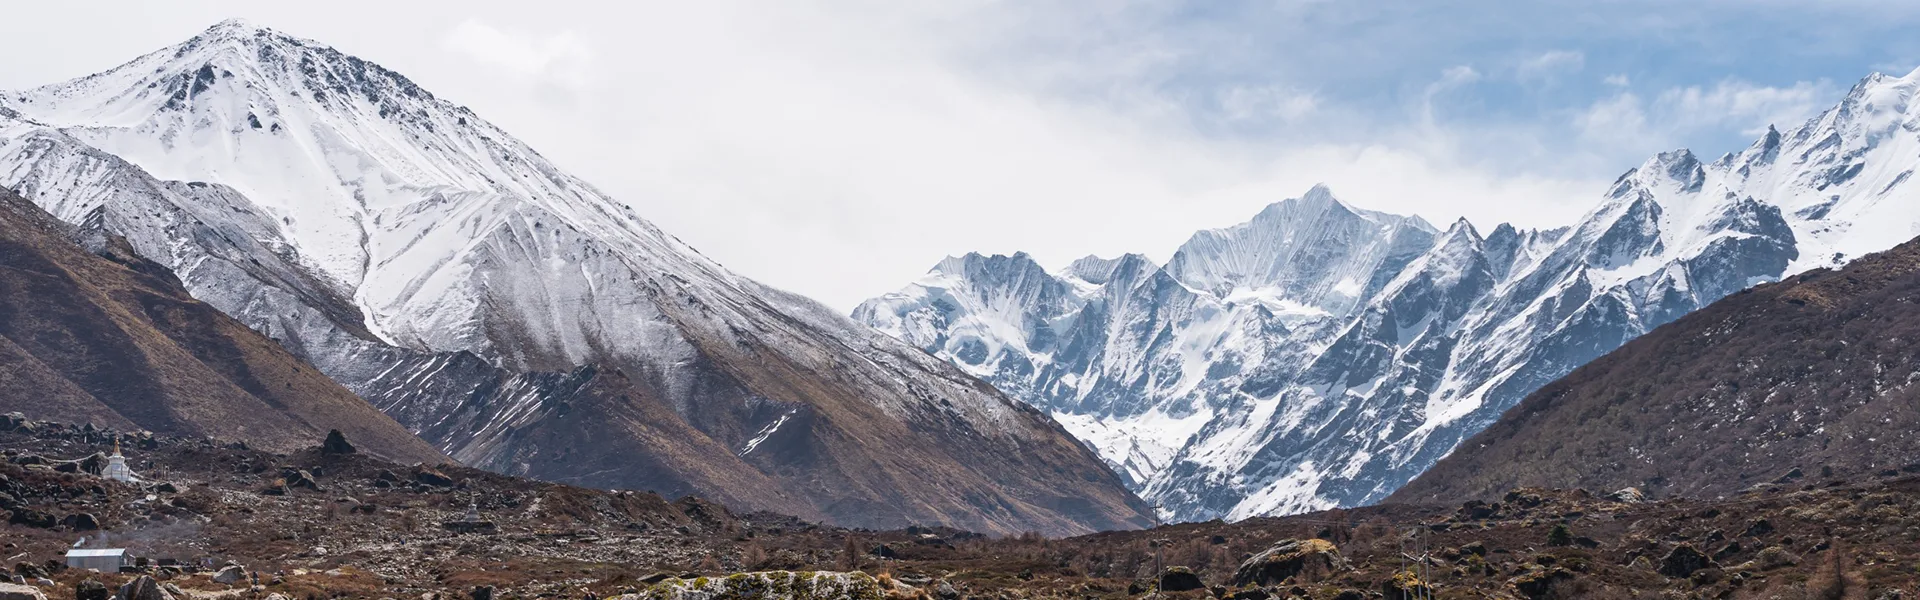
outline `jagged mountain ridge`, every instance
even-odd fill
[[[1388,499],[1395,503],[1436,504],[1497,497],[1510,489],[1542,483],[1610,492],[1632,486],[1656,497],[1715,498],[1773,484],[1801,484],[1920,471],[1920,439],[1910,434],[1920,425],[1920,407],[1913,384],[1920,376],[1907,359],[1915,354],[1920,311],[1911,299],[1920,288],[1920,239],[1853,261],[1840,270],[1818,269],[1733,294],[1636,339],[1539,390]]]
[[[912,287],[864,303],[853,316],[949,360],[1056,416],[1176,519],[1236,518],[1377,502],[1532,392],[1635,337],[1738,290],[1893,245],[1920,232],[1920,206],[1907,183],[1920,155],[1920,123],[1910,102],[1920,75],[1895,78],[1875,74],[1861,81],[1837,106],[1785,133],[1772,129],[1750,147],[1706,163],[1684,149],[1655,156],[1615,181],[1595,208],[1567,229],[1523,230],[1503,224],[1484,234],[1463,219],[1444,231],[1347,206],[1322,187],[1269,207],[1245,225],[1197,234],[1162,267],[1138,256],[1082,259],[1055,276],[1024,255],[951,257]]]
[[[146,430],[172,435],[198,435],[283,452],[315,446],[331,430],[341,430],[363,450],[401,462],[438,464],[447,458],[396,423],[267,338],[189,296],[167,269],[137,255],[124,239],[60,222],[26,199],[0,187],[0,412],[20,412],[32,418],[63,418],[109,427]]]
[[[1065,533],[1145,524],[1144,508],[1094,456],[1050,420],[945,364],[808,301],[732,274],[477,116],[372,63],[241,21],[228,21],[186,41],[102,73],[37,89],[1,94],[10,110],[0,116],[0,177],[65,220],[125,235],[140,253],[174,269],[194,294],[276,339],[463,462],[492,470],[606,488],[638,488],[713,496],[745,509],[767,509],[854,525],[944,524],[985,531]]]

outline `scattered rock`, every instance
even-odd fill
[[[1320,539],[1295,540],[1286,539],[1244,561],[1237,570],[1233,580],[1234,585],[1244,587],[1274,585],[1307,572],[1329,574],[1348,569],[1348,564],[1333,543]]]
[[[478,586],[473,589],[470,594],[470,600],[493,600],[495,590],[493,586]]]
[[[1740,537],[1758,537],[1767,535],[1774,532],[1775,528],[1768,519],[1763,518],[1754,520],[1743,532]]]
[[[880,544],[870,549],[868,554],[872,556],[884,559],[895,559],[899,557],[894,549],[885,544]]]

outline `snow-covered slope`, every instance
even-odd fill
[[[1246,224],[1197,234],[1162,267],[1136,256],[1080,261],[1053,275],[1025,255],[949,258],[919,283],[856,308],[854,317],[928,350],[1055,415],[1176,519],[1234,518],[1363,504],[1384,498],[1530,392],[1635,337],[1739,289],[1811,268],[1835,265],[1920,235],[1920,188],[1908,182],[1920,159],[1920,110],[1912,101],[1919,74],[1900,78],[1875,75],[1860,82],[1837,107],[1785,133],[1772,130],[1748,148],[1707,163],[1685,150],[1663,153],[1621,176],[1592,211],[1570,227],[1536,232],[1502,225],[1485,232],[1462,220],[1440,232],[1416,219],[1357,210],[1338,201],[1324,187],[1270,206]]]
[[[0,181],[35,199],[60,218],[127,235],[139,252],[176,270],[193,294],[272,336],[464,462],[501,471],[604,487],[637,487],[708,495],[743,505],[866,525],[941,523],[981,530],[1067,532],[1144,523],[1141,505],[1100,462],[1049,419],[913,348],[799,298],[732,274],[468,110],[436,97],[398,74],[317,43],[231,20],[188,40],[102,73],[40,88],[0,94]]]

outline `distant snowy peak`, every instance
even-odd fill
[[[1178,250],[1165,268],[1174,278],[1188,287],[1228,299],[1238,293],[1251,294],[1332,314],[1345,314],[1385,283],[1381,270],[1394,270],[1430,246],[1438,230],[1419,218],[1357,209],[1337,199],[1326,186],[1316,186],[1300,197],[1269,205],[1248,222],[1233,227],[1199,232]]]
[[[529,250],[638,262],[680,275],[681,284],[739,288],[743,283],[589,185],[561,171],[523,143],[464,108],[439,99],[399,74],[326,46],[239,21],[227,21],[187,40],[106,72],[13,95],[22,114],[127,160],[162,179],[210,181],[231,187],[263,211],[299,262],[333,282],[337,293],[361,303],[370,327],[385,339],[416,349],[475,352],[493,357],[503,329],[523,329],[525,318],[545,323],[546,305],[580,299],[526,297],[524,291],[490,287],[479,273],[526,259]],[[589,359],[595,345],[564,324],[544,323],[513,362],[554,367]],[[511,323],[489,322],[486,304],[504,305],[516,312]]]
[[[1245,224],[1196,233],[1163,268],[1122,283],[1112,260],[1082,259],[1056,277],[1083,300],[1055,309],[1015,314],[935,301],[908,293],[875,299],[857,316],[902,315],[920,327],[908,340],[1055,414],[1175,518],[1233,518],[1367,503],[1383,498],[1531,392],[1631,339],[1731,293],[1805,270],[1831,266],[1920,236],[1920,190],[1910,179],[1920,163],[1919,71],[1906,77],[1868,76],[1832,108],[1796,127],[1769,128],[1747,147],[1707,163],[1686,149],[1660,153],[1624,173],[1578,221],[1557,229],[1525,230],[1506,225],[1480,230],[1462,219],[1441,232],[1420,219],[1354,209],[1323,187],[1267,207]],[[994,282],[953,277],[940,285],[951,296]]]

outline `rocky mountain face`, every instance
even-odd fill
[[[1762,486],[1920,472],[1920,440],[1910,433],[1920,426],[1920,371],[1907,359],[1920,351],[1920,309],[1912,301],[1920,291],[1920,240],[1855,260],[1841,270],[1819,269],[1734,294],[1637,339],[1532,394],[1490,426],[1389,498],[1401,502],[1447,502],[1494,497],[1513,487],[1542,482],[1610,491],[1633,486],[1658,496],[1719,497]]]
[[[1920,206],[1909,180],[1920,155],[1920,121],[1911,100],[1920,75],[1863,79],[1837,106],[1785,133],[1772,129],[1750,147],[1706,163],[1685,149],[1661,154],[1618,178],[1594,209],[1570,227],[1527,231],[1503,224],[1486,231],[1461,220],[1442,230],[1414,218],[1364,211],[1340,202],[1324,187],[1270,206],[1246,224],[1197,234],[1163,266],[1139,256],[1082,259],[1053,274],[1025,255],[951,257],[907,289],[865,302],[853,316],[951,362],[1052,414],[1102,453],[1143,495],[1180,519],[1241,518],[1380,501],[1537,389],[1646,332],[1746,287],[1890,247],[1920,232]]]
[[[867,329],[812,302],[734,275],[466,109],[421,89],[403,76],[322,45],[235,20],[103,73],[31,90],[0,93],[0,179],[65,221],[124,236],[138,254],[174,270],[194,296],[265,333],[463,463],[491,470],[588,486],[701,494],[746,509],[764,509],[859,526],[942,524],[989,532],[1074,532],[1149,523],[1144,506],[1099,459],[1044,415],[906,344]]]
[[[57,418],[104,426],[210,438],[283,452],[315,445],[331,430],[340,430],[360,441],[364,450],[400,462],[443,463],[447,457],[282,347],[208,305],[191,298],[167,269],[139,256],[123,239],[73,227],[57,220],[27,200],[0,187],[0,413],[19,412],[30,418]]]

